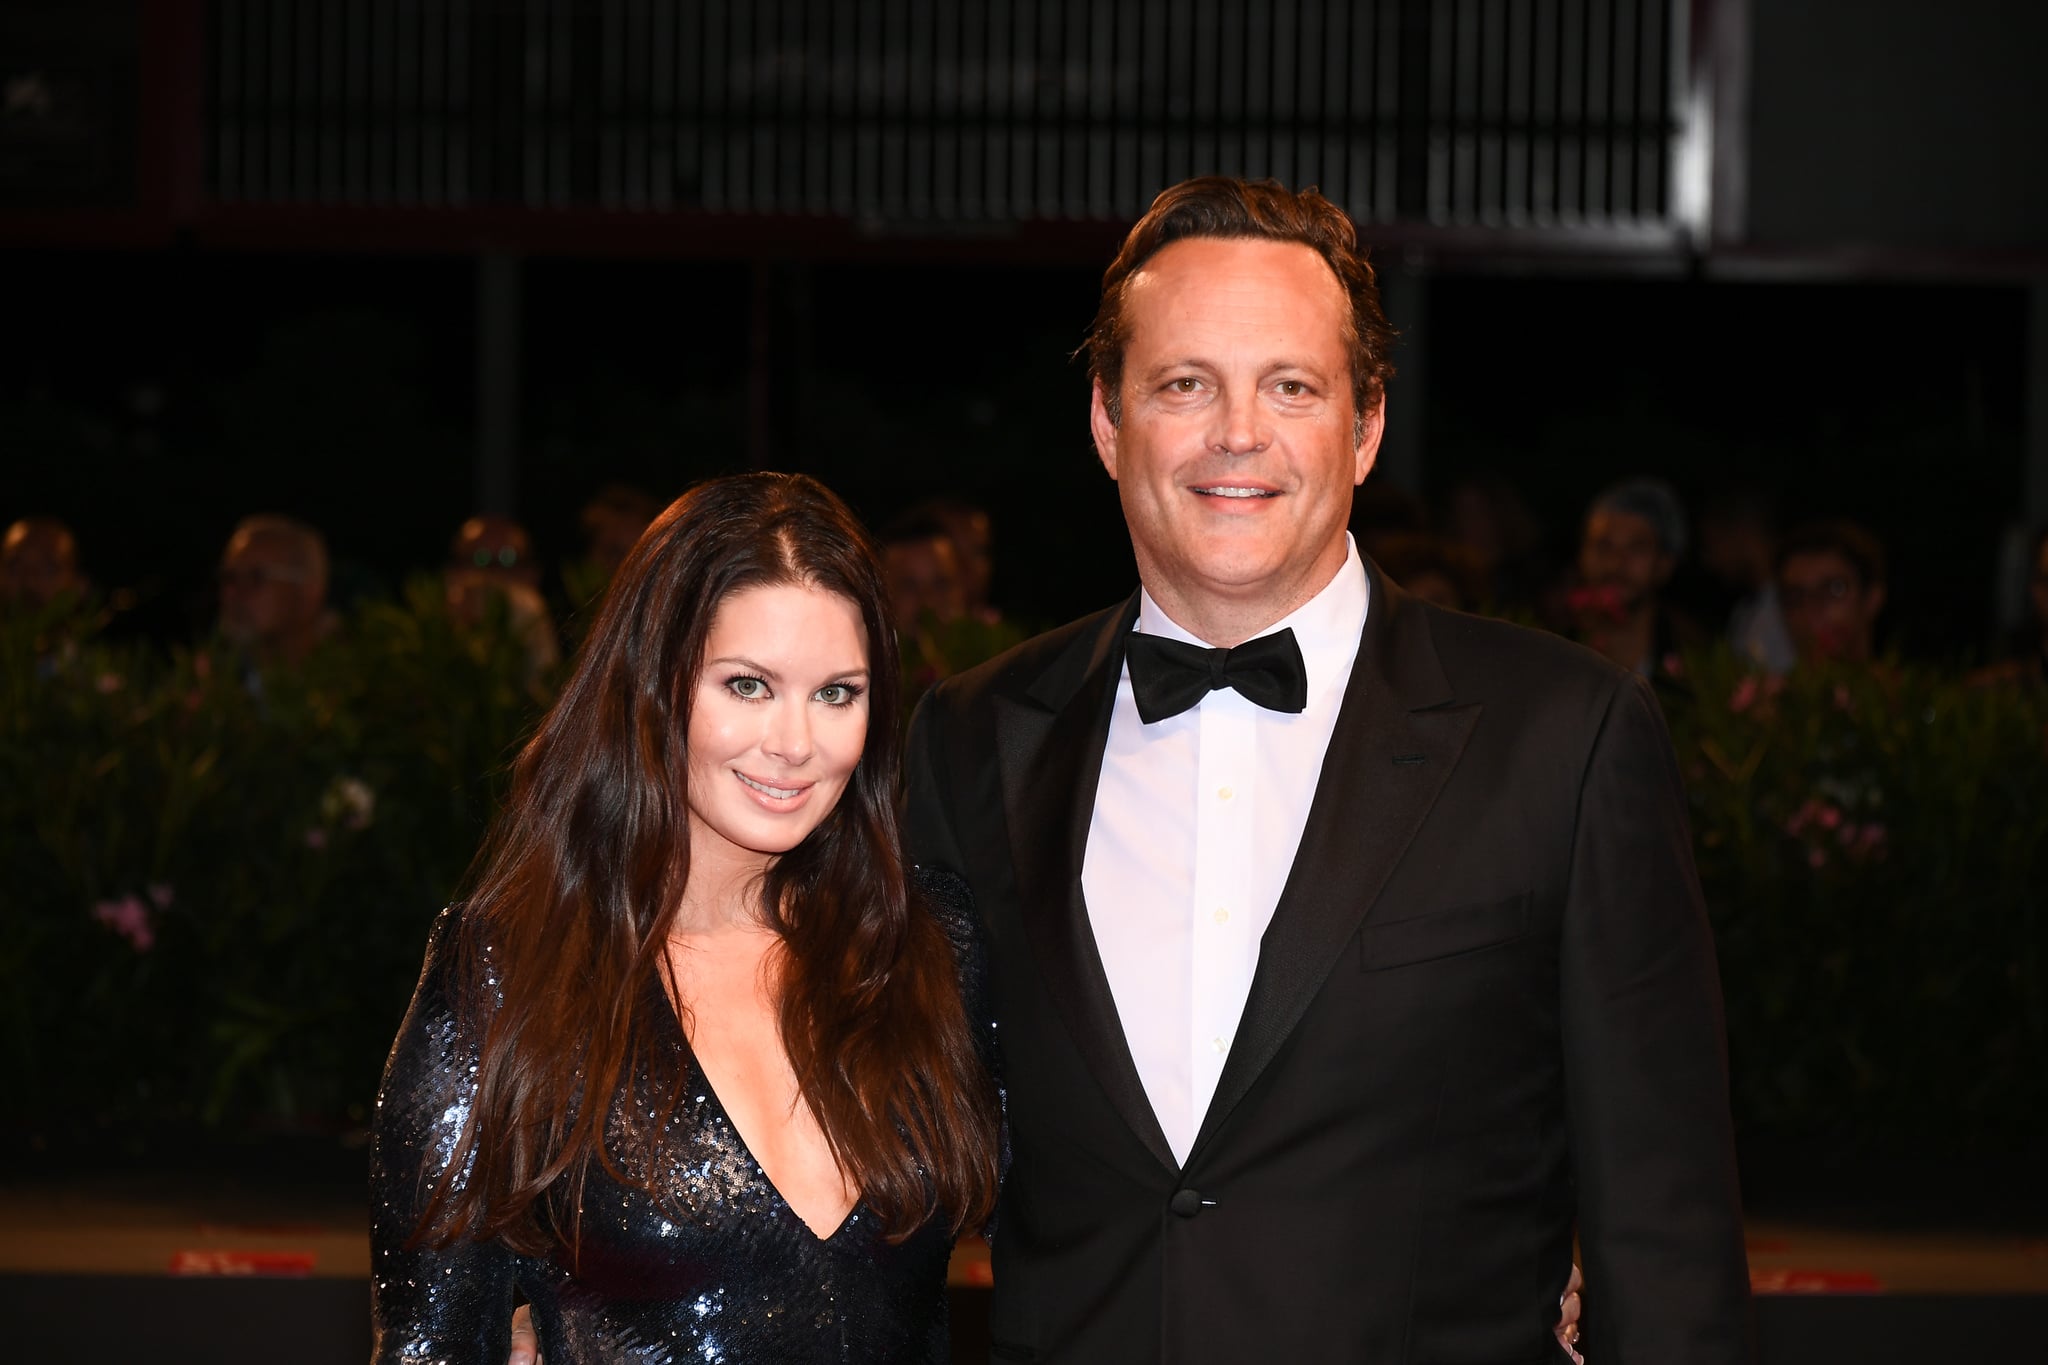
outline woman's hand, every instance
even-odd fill
[[[537,1335],[533,1325],[530,1307],[522,1303],[517,1309],[512,1320],[510,1353],[506,1365],[543,1365]],[[1576,1318],[1577,1299],[1575,1292],[1570,1298],[1572,1319]],[[1573,1283],[1574,1290],[1577,1284],[1577,1273],[1575,1268]]]
[[[1555,1332],[1557,1338],[1576,1365],[1584,1365],[1583,1358],[1575,1348],[1579,1333],[1578,1322],[1581,1311],[1581,1293],[1583,1280],[1579,1267],[1574,1263],[1567,1286],[1560,1303],[1560,1317]],[[526,1361],[518,1365],[529,1365]]]

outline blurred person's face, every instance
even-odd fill
[[[472,518],[463,524],[451,549],[449,568],[453,572],[500,578],[537,587],[539,578],[528,535],[519,524],[502,517],[485,516]]]
[[[801,843],[837,807],[864,751],[869,721],[867,638],[859,610],[851,600],[819,588],[781,584],[738,591],[721,602],[707,637],[704,662],[695,684],[687,733],[692,869],[755,870]]]
[[[890,597],[892,620],[899,631],[911,631],[928,611],[942,623],[956,620],[965,613],[966,597],[958,561],[950,538],[936,537],[888,544],[883,553],[883,566]]]
[[[277,536],[243,532],[231,539],[218,571],[220,605],[219,628],[222,635],[239,646],[260,650],[289,644],[295,637],[315,627],[322,610],[322,587],[312,581],[312,574],[289,542]]]
[[[978,509],[969,509],[945,518],[948,531],[958,563],[966,605],[971,608],[984,605],[987,600],[993,569],[991,524],[987,513]]]
[[[1644,517],[1611,508],[1600,508],[1589,517],[1580,551],[1580,574],[1589,585],[1612,589],[1622,607],[1633,612],[1648,603],[1670,577],[1674,566],[1671,557],[1663,552],[1655,527]]]
[[[1451,496],[1445,519],[1446,532],[1449,537],[1467,546],[1479,556],[1483,564],[1492,565],[1500,559],[1503,551],[1503,536],[1498,517],[1487,496],[1477,487],[1467,484],[1456,488]]]
[[[1190,629],[1207,620],[1261,628],[1304,603],[1330,581],[1344,561],[1353,489],[1371,469],[1381,435],[1381,411],[1357,424],[1346,330],[1350,304],[1332,270],[1313,249],[1293,242],[1199,239],[1180,240],[1161,250],[1127,282],[1120,423],[1113,423],[1099,383],[1092,396],[1091,423],[1099,456],[1118,488],[1142,581],[1167,614]]]
[[[1882,584],[1866,585],[1853,563],[1831,550],[1790,555],[1778,572],[1778,592],[1785,621],[1802,660],[1866,660],[1872,652],[1875,621],[1883,605],[1885,592]]]
[[[75,545],[68,533],[46,526],[23,527],[10,534],[0,555],[0,594],[38,609],[49,605],[61,595],[80,592],[84,585],[76,567]]]

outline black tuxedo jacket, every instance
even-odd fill
[[[912,722],[908,843],[915,859],[959,869],[973,886],[989,937],[1014,1155],[993,1241],[995,1359],[1096,1363],[1532,1362],[1563,1358],[1551,1335],[1577,1230],[1589,1280],[1583,1342],[1593,1365],[1675,1365],[1748,1359],[1749,1315],[1716,966],[1691,853],[1683,793],[1658,707],[1640,681],[1567,641],[1422,604],[1370,569],[1373,591],[1364,635],[1295,862],[1267,934],[1233,1048],[1185,1168],[1176,1164],[1142,1090],[1091,933],[1080,878],[1097,779],[1136,600],[1042,636],[933,690]]]

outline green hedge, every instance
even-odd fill
[[[1665,703],[1691,795],[1700,872],[1714,919],[1728,1014],[1736,1116],[1749,1134],[1833,1140],[1844,1147],[1953,1153],[2040,1144],[2048,1129],[2048,725],[2048,691],[1976,687],[1940,673],[1895,664],[1797,673],[1783,683],[1757,677],[1725,653],[1690,658],[1680,692]]]
[[[85,1131],[141,1142],[159,1134],[286,1125],[343,1129],[360,1123],[436,909],[455,893],[518,743],[548,695],[503,620],[465,637],[447,619],[436,584],[421,580],[400,603],[366,606],[300,670],[250,690],[230,657],[207,650],[162,656],[107,641],[79,616],[0,623],[0,1044],[12,1091],[3,1123],[15,1139],[64,1140]],[[1693,657],[1665,703],[1692,795],[1701,872],[1717,927],[1740,1123],[1747,1137],[1822,1137],[1862,1148],[1951,1153],[2038,1141],[2048,1101],[2043,895],[2048,886],[2048,695],[1981,690],[1904,666],[1767,683],[1723,653]],[[942,650],[996,648],[1008,633],[981,631],[942,641]],[[924,646],[908,661],[913,674],[936,667]]]
[[[77,1136],[77,1129],[136,1135],[223,1125],[347,1125],[361,1120],[410,989],[433,914],[453,894],[486,824],[510,757],[545,696],[527,677],[524,651],[502,618],[465,637],[448,620],[437,583],[422,579],[401,603],[367,606],[296,672],[268,675],[255,695],[231,655],[202,649],[166,659],[80,631],[79,620],[15,621],[0,629],[0,889],[10,907],[0,945],[5,1064],[12,1081],[11,1118],[34,1136]]]

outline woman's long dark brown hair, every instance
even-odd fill
[[[679,1112],[688,1070],[664,1061],[655,1040],[664,993],[647,989],[665,967],[670,933],[689,874],[686,741],[691,701],[715,610],[736,591],[771,584],[802,584],[838,594],[858,606],[870,654],[869,719],[864,754],[837,806],[801,845],[773,861],[762,883],[761,915],[780,936],[780,1033],[798,1084],[842,1169],[893,1237],[902,1238],[942,1210],[955,1231],[984,1220],[995,1197],[997,1146],[994,1094],[961,1003],[951,942],[931,915],[914,909],[902,859],[895,799],[899,757],[897,649],[873,548],[844,503],[808,476],[758,473],[714,480],[688,491],[650,527],[619,570],[562,693],[515,763],[510,796],[481,852],[458,946],[458,979],[484,983],[502,999],[457,1002],[485,1023],[476,1100],[448,1178],[431,1200],[419,1235],[434,1241],[495,1237],[524,1252],[575,1245],[583,1179],[594,1160],[619,1180],[631,1166],[604,1146],[610,1102],[639,1075],[662,1077],[671,1115]]]

